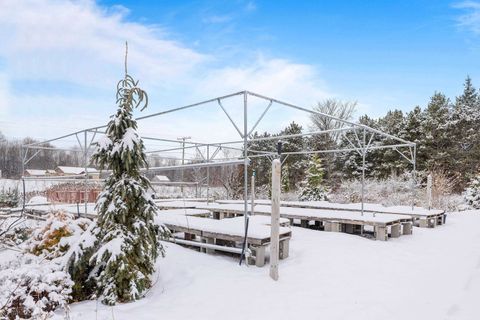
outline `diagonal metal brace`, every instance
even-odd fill
[[[217,101],[219,105],[226,115],[241,137],[244,138],[244,136],[229,114],[223,106],[220,99],[217,100]]]

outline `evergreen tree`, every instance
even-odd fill
[[[420,150],[424,155],[421,157],[425,159],[425,165],[419,167],[429,170],[433,168],[440,168],[452,172],[454,171],[453,162],[454,156],[452,148],[453,148],[453,142],[449,135],[449,126],[448,126],[451,114],[451,107],[449,99],[444,94],[437,92],[435,92],[424,112],[424,120],[421,124],[421,131],[423,135],[419,145]]]
[[[305,168],[305,162],[306,156],[302,154],[296,154],[294,155],[289,155],[284,161],[284,165],[289,167],[288,174],[289,190],[293,190],[297,188],[299,183],[304,176]],[[297,137],[289,138],[284,140],[282,148],[282,152],[297,152],[305,150],[305,139],[301,136]],[[302,127],[298,124],[293,121],[286,128],[280,132],[280,135],[285,135],[302,134]]]
[[[480,209],[480,175],[478,175],[470,182],[469,186],[466,189],[464,194],[466,203],[471,207],[475,209]]]
[[[327,200],[327,196],[328,192],[326,187],[323,185],[323,181],[324,171],[322,166],[321,159],[317,155],[313,155],[311,159],[307,170],[307,174],[305,178],[302,182],[299,194],[299,199],[302,201],[320,201]]]
[[[290,190],[289,170],[289,169],[288,165],[284,165],[286,166],[282,166],[281,175],[281,183],[282,191],[285,192],[289,192]]]
[[[106,181],[104,190],[99,196],[96,207],[98,217],[94,227],[89,231],[91,239],[83,240],[83,254],[94,253],[89,260],[93,267],[91,274],[96,283],[98,295],[105,304],[112,305],[118,302],[127,302],[141,298],[151,285],[150,277],[153,273],[155,260],[159,254],[164,255],[164,250],[158,239],[159,235],[166,235],[167,231],[163,226],[160,227],[153,222],[157,209],[151,194],[148,190],[150,186],[148,179],[139,170],[147,165],[143,142],[136,132],[137,124],[133,117],[133,110],[143,105],[142,110],[147,106],[147,95],[127,72],[125,63],[125,77],[117,84],[117,99],[118,109],[108,124],[105,137],[100,141],[92,159],[100,168],[112,170]],[[83,261],[81,253],[76,261]]]
[[[452,126],[452,133],[451,137],[455,142],[454,149],[456,162],[455,165],[457,169],[461,174],[464,181],[477,172],[480,168],[480,145],[479,141],[480,137],[480,106],[479,97],[477,91],[473,86],[470,77],[466,77],[463,94],[456,98],[455,104],[450,125]]]

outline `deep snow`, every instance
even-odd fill
[[[480,211],[468,211],[461,213],[450,214],[445,225],[433,229],[415,228],[412,237],[402,237],[385,242],[371,240],[348,234],[323,232],[293,227],[289,258],[280,262],[280,279],[276,283],[268,277],[269,267],[239,266],[237,259],[221,255],[209,255],[166,242],[167,256],[157,262],[158,271],[154,286],[143,300],[133,303],[108,307],[94,301],[72,304],[70,320],[95,319],[169,319],[370,319],[478,319],[477,305],[480,294]],[[60,314],[55,318],[62,319]]]

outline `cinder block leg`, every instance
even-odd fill
[[[419,219],[419,227],[423,228],[427,228],[428,226],[428,220],[426,218],[423,218]]]
[[[187,240],[195,240],[195,234],[185,233],[184,234],[184,239]]]
[[[391,236],[392,238],[396,238],[400,237],[401,233],[400,232],[400,224],[395,224],[391,226]]]
[[[406,222],[407,223],[402,223],[402,227],[403,235],[411,235],[413,232],[412,223]]]
[[[375,236],[376,240],[387,241],[388,237],[387,232],[387,228],[385,227],[379,226],[375,226]]]
[[[432,218],[428,219],[428,226],[431,228],[435,228],[436,224],[436,220],[435,218]]]
[[[289,239],[285,239],[285,240],[280,241],[279,252],[279,257],[280,259],[284,259],[288,258],[289,254]]]
[[[333,222],[331,223],[332,225],[332,230],[330,231],[337,232],[341,232],[341,223],[337,222]]]
[[[328,221],[325,221],[324,224],[324,231],[326,231],[331,232],[332,230],[332,223]]]
[[[201,247],[200,250],[202,253],[206,253],[206,251],[207,253],[206,248]],[[206,239],[204,238],[202,238],[201,241],[203,243],[207,243]]]
[[[443,223],[443,218],[441,215],[436,217],[438,218],[436,219],[437,221],[437,225],[442,225]]]
[[[266,250],[265,246],[261,246],[257,247],[252,247],[253,250],[252,250],[255,256],[255,263],[257,267],[263,267],[265,264],[265,254]]]
[[[443,214],[443,224],[447,223],[446,222],[447,215],[445,214]]]
[[[308,228],[308,222],[310,221],[306,220],[301,220],[301,227],[304,228]]]
[[[219,212],[219,214],[218,219],[221,220],[225,218],[225,216],[224,212]]]
[[[206,241],[207,244],[215,244],[215,239],[211,238],[207,238]],[[215,252],[215,250],[213,249],[207,248],[206,251],[207,254],[211,254]]]
[[[350,224],[346,224],[345,227],[345,232],[351,234],[355,233],[354,232],[354,225]]]

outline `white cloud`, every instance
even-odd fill
[[[32,135],[45,138],[66,133],[68,128],[89,127],[104,123],[113,106],[113,86],[123,74],[123,56],[125,39],[129,41],[129,69],[136,79],[140,79],[151,98],[147,112],[155,112],[165,109],[165,105],[175,106],[245,89],[285,100],[308,107],[318,100],[330,95],[318,71],[313,66],[260,55],[252,61],[236,63],[229,61],[219,67],[211,67],[210,62],[217,58],[202,53],[170,38],[163,28],[126,21],[128,10],[122,7],[104,8],[91,1],[28,0],[24,1],[5,0],[0,3],[0,59],[0,71],[6,74],[5,80],[15,81],[15,89],[9,90],[9,81],[0,82],[0,97],[8,97],[7,104],[0,102],[0,111],[7,112],[6,121],[10,125],[0,127],[7,135],[18,136]],[[220,109],[215,108],[209,113],[199,113],[196,117],[189,113],[178,114],[177,119],[169,118],[169,122],[145,122],[145,132],[174,136],[187,131],[209,140],[219,140],[236,134]],[[277,108],[268,113],[272,126],[282,126],[294,119],[298,122],[306,122],[306,116],[286,111],[283,118],[276,116]],[[39,83],[46,82],[54,83],[39,92],[38,87],[31,91],[29,86],[22,85],[22,81]],[[263,110],[264,104],[254,105],[253,119]],[[238,106],[228,106],[234,115],[239,116]],[[218,130],[207,129],[214,124],[218,124]],[[67,92],[61,88],[66,84],[71,87]],[[216,60],[217,66],[223,62]]]
[[[466,12],[459,16],[457,20],[459,26],[468,30],[476,34],[480,34],[480,3],[472,1],[466,1],[457,3],[453,6],[458,9],[462,9]]]
[[[5,117],[8,111],[8,108],[10,104],[10,99],[8,86],[8,82],[5,74],[0,73],[0,117]]]

